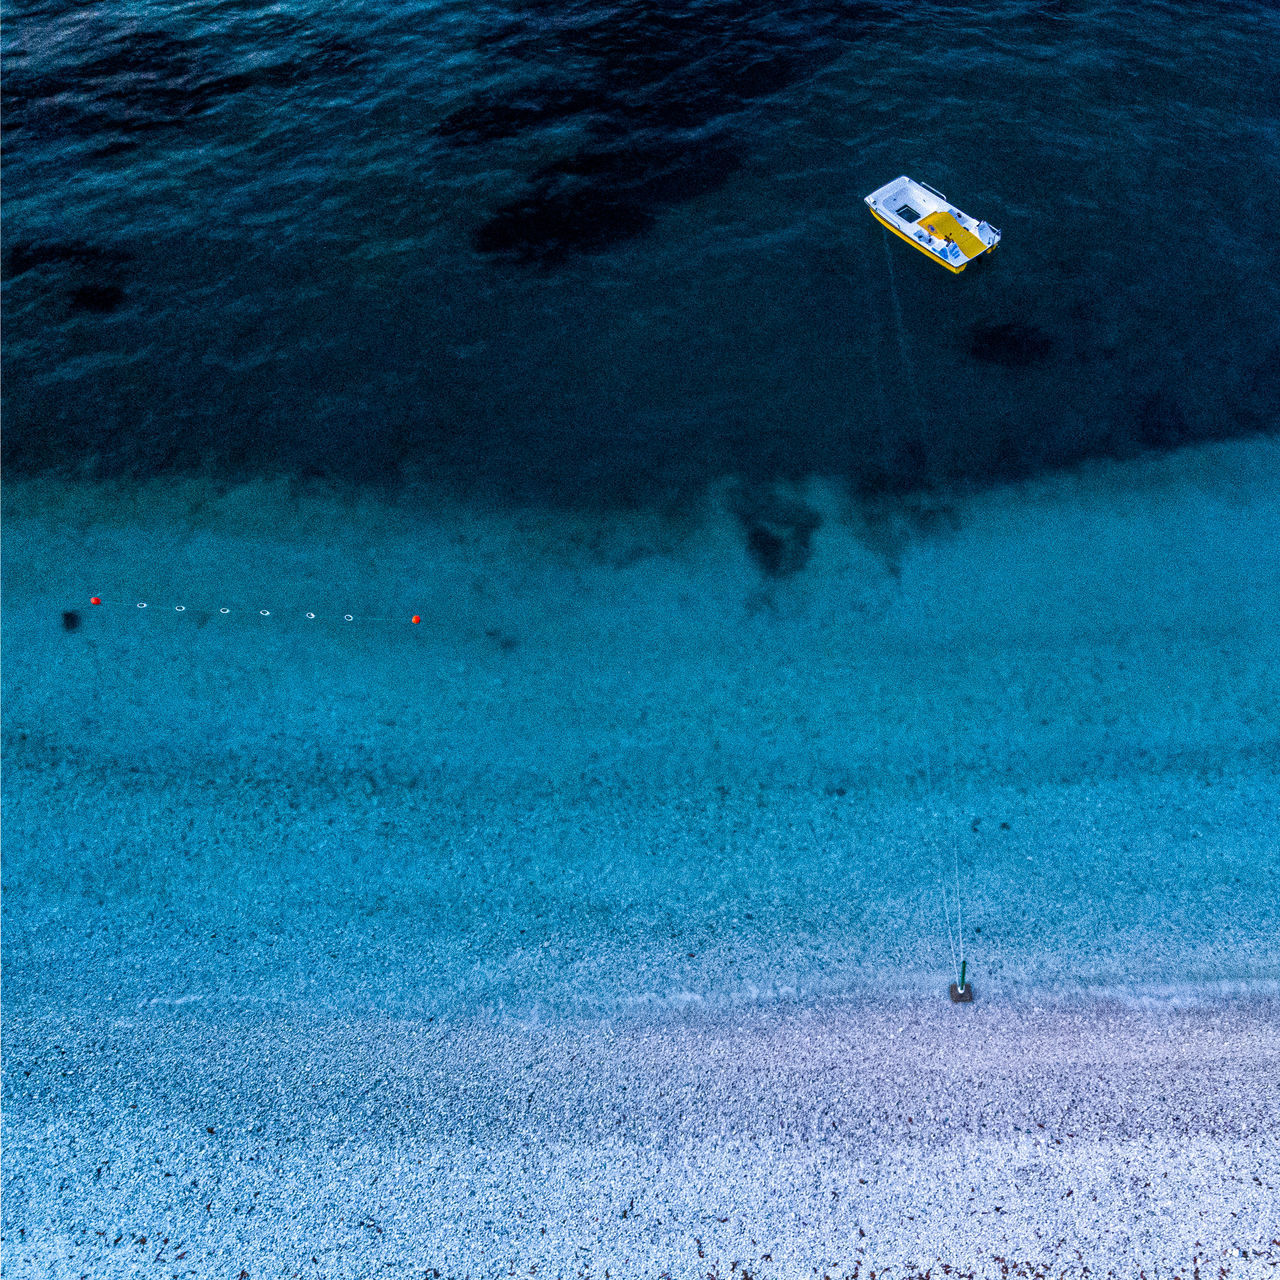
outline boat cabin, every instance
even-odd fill
[[[1001,232],[986,222],[975,219],[951,205],[941,193],[904,175],[899,177],[864,198],[874,218],[891,231],[954,273],[959,273],[975,258],[996,248],[1001,240]]]

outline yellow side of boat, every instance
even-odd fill
[[[968,261],[988,251],[988,246],[971,232],[959,223],[953,215],[947,212],[937,212],[931,215],[926,214],[920,218],[919,225],[935,237],[951,241],[958,247]]]
[[[938,263],[954,274],[960,274],[968,264],[967,261],[959,266],[955,266],[940,259],[926,247],[911,237],[906,235],[880,215],[876,210],[871,209],[872,216],[886,228],[905,242],[911,245],[933,261]]]

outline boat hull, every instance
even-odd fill
[[[872,208],[870,212],[877,222],[937,264],[942,266],[953,274],[960,274],[972,259],[959,266],[951,265],[918,241],[907,235],[884,218]]]

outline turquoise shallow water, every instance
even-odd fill
[[[299,1008],[420,1016],[593,1017],[790,1003],[942,1000],[961,951],[986,1003],[1185,1007],[1277,996],[1277,526],[1272,441],[1209,446],[977,495],[942,509],[849,507],[837,488],[811,487],[791,498],[822,514],[804,570],[771,579],[754,560],[728,488],[697,517],[462,507],[422,493],[398,503],[205,481],[11,486],[7,510],[5,963],[7,1008],[14,1011]],[[105,599],[66,632],[59,613],[92,590]]]
[[[6,27],[6,453],[10,466],[150,475],[193,467],[322,475],[395,486],[410,474],[559,502],[686,498],[725,472],[766,480],[818,472],[874,492],[1023,475],[1065,462],[1271,429],[1280,395],[1275,258],[1261,193],[1276,187],[1276,10],[1269,5],[923,4],[748,3],[712,0],[661,8],[630,4],[269,7],[214,2],[123,6],[14,4]],[[876,228],[860,198],[901,171],[925,180],[1006,233],[999,255],[954,279]]]

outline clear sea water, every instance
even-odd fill
[[[1280,11],[1266,4],[839,4],[822,0],[313,6],[196,0],[146,4],[12,3],[6,24],[5,413],[6,501],[6,999],[26,1004],[329,998],[415,1009],[470,1004],[631,1007],[649,1000],[943,989],[949,957],[937,868],[966,876],[966,935],[988,993],[1274,994],[1279,517],[1271,473],[1280,400],[1280,284],[1271,214],[1277,183]],[[861,198],[904,172],[1003,230],[1000,251],[954,277],[880,229]]]
[[[1280,254],[1280,10],[1274,0],[995,0],[981,5],[883,0],[9,0],[4,25],[3,1177],[5,1276],[286,1275],[747,1275],[942,1274],[1148,1274],[1257,1264],[1272,1235],[1260,1189],[1273,1183],[1280,947]],[[878,227],[862,197],[906,172],[1004,231],[999,252],[954,277]],[[951,1005],[959,961],[977,997]]]
[[[865,492],[995,480],[1075,461],[1273,429],[1280,396],[1280,279],[1272,214],[1280,161],[1280,13],[1274,4],[996,0],[988,4],[737,0],[274,4],[235,0],[155,0],[147,4],[13,0],[5,31],[6,460],[10,467],[139,476],[194,469],[332,476],[390,486],[415,475],[563,501],[625,502],[686,493],[727,472],[759,480],[816,473],[848,480]],[[1004,230],[1001,251],[955,278],[880,230],[861,197],[906,172]]]

